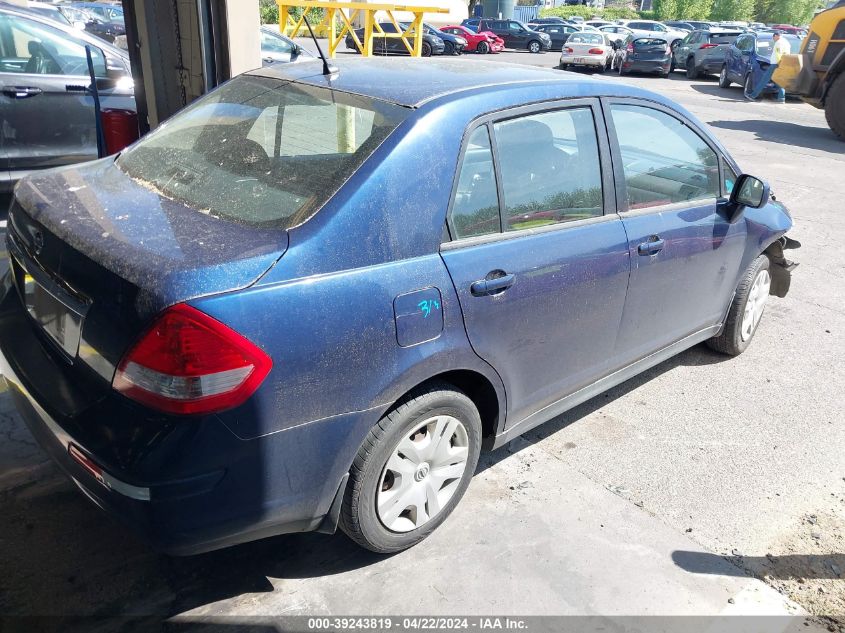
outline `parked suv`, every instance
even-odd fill
[[[724,64],[725,57],[730,45],[734,43],[741,33],[734,30],[696,30],[691,32],[680,42],[673,47],[672,69],[685,69],[688,79],[695,79],[704,74],[719,73]]]
[[[526,49],[533,53],[538,53],[550,50],[551,46],[551,39],[548,34],[533,30],[523,23],[516,20],[480,19],[467,19],[462,24],[477,31],[491,31],[504,40],[506,48],[517,49]]]
[[[11,203],[6,241],[11,266],[0,282],[0,380],[36,439],[93,502],[135,526],[168,552],[190,554],[281,533],[341,528],[359,544],[377,552],[395,552],[419,543],[451,514],[473,477],[482,448],[491,450],[699,342],[735,356],[751,344],[770,295],[785,296],[792,266],[783,256],[792,217],[762,181],[743,172],[706,126],[664,96],[625,85],[547,69],[468,60],[355,59],[344,55],[328,80],[319,61],[269,66],[234,78],[186,108],[117,157],[23,179]],[[459,519],[496,523],[495,508]],[[64,543],[72,548],[74,526],[68,522]],[[766,362],[779,351],[774,347],[754,357]],[[555,495],[561,482],[546,482]]]

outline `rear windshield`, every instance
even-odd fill
[[[234,222],[261,227],[288,228],[303,222],[328,200],[408,114],[405,108],[377,100],[264,77],[241,76],[196,102],[158,128],[118,158],[117,165],[132,178],[167,198],[175,199],[199,211]]]
[[[756,52],[761,55],[767,57],[771,55],[773,48],[773,39],[759,39],[758,37],[756,44]],[[781,35],[782,39],[784,39],[790,44],[791,53],[796,54],[800,52],[802,40],[793,36],[787,36]]]
[[[664,40],[659,38],[641,38],[634,40],[633,45],[635,50],[639,50],[659,48],[665,49],[668,43]]]
[[[735,33],[727,34],[711,33],[708,39],[709,43],[718,45],[725,44],[731,44],[738,38],[739,34]]]
[[[568,43],[602,44],[604,42],[602,34],[581,33],[577,33],[570,36]]]

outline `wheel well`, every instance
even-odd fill
[[[400,397],[397,402],[413,391],[433,382],[444,382],[452,385],[463,392],[472,400],[479,412],[482,423],[482,437],[486,438],[494,436],[498,427],[499,415],[499,403],[495,388],[489,380],[482,374],[472,370],[452,370],[433,376],[411,389]]]

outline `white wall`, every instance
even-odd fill
[[[229,42],[229,52],[232,77],[244,72],[261,66],[260,42],[259,31],[260,23],[259,4],[258,0],[227,0],[226,2]]]

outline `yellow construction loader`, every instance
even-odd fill
[[[788,92],[798,94],[806,102],[818,108],[823,108],[830,128],[845,141],[845,0],[835,0],[829,8],[817,14],[810,25],[809,33],[802,46],[801,53],[783,56],[773,76],[773,80]]]

